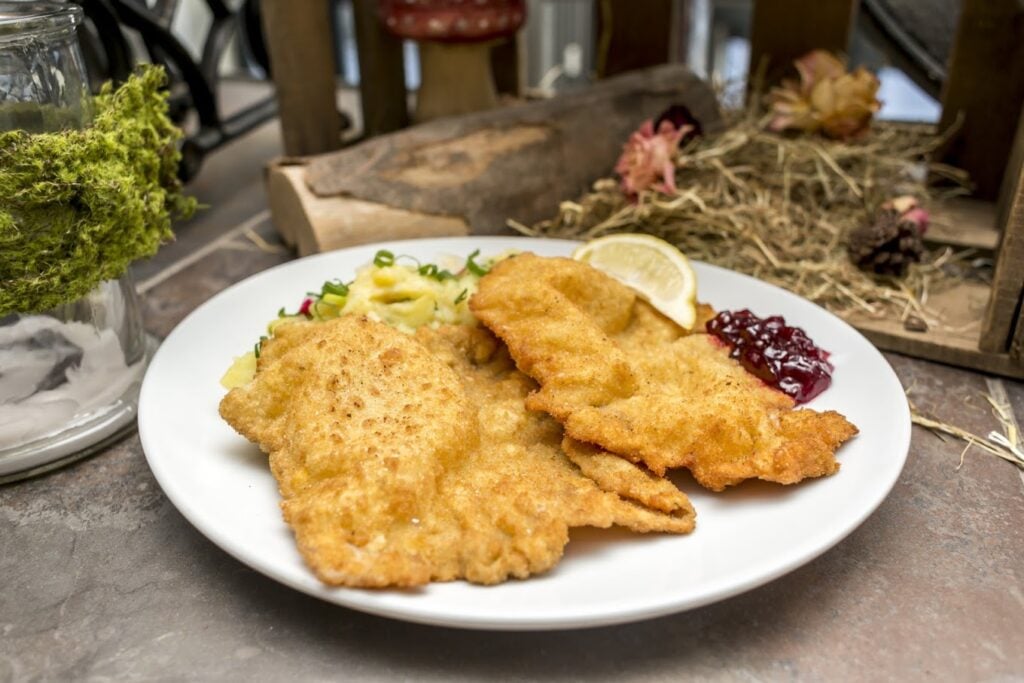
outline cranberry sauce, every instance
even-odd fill
[[[780,315],[762,319],[745,309],[738,311],[723,311],[706,324],[707,331],[731,346],[730,357],[739,360],[743,367],[769,385],[777,388],[791,397],[798,403],[806,403],[829,387],[833,366],[828,360],[829,354],[815,345],[801,328],[788,326]]]

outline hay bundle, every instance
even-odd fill
[[[972,251],[944,248],[931,250],[901,278],[864,273],[851,262],[846,248],[848,233],[871,221],[879,204],[898,195],[916,195],[925,205],[966,191],[967,178],[964,172],[929,161],[932,151],[943,142],[932,127],[877,122],[865,138],[851,144],[808,135],[792,136],[765,131],[766,119],[745,111],[722,132],[697,138],[684,147],[677,158],[676,193],[644,192],[633,200],[625,195],[614,178],[599,180],[581,200],[562,202],[557,216],[529,227],[511,221],[510,226],[527,235],[588,239],[615,232],[645,232],[667,239],[693,258],[735,270],[787,288],[841,315],[857,310],[874,317],[920,318],[932,326],[942,326],[941,312],[927,308],[928,293],[966,278]]]

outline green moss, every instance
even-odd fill
[[[94,100],[94,123],[87,129],[35,134],[19,130],[0,133],[0,313],[41,311],[83,297],[101,281],[121,276],[133,260],[153,255],[162,243],[172,238],[171,219],[190,216],[196,207],[195,199],[183,196],[177,174],[181,133],[168,118],[163,69],[148,65],[114,91],[108,84]]]

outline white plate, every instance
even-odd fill
[[[141,393],[139,431],[149,465],[168,498],[197,529],[230,554],[263,574],[310,595],[358,610],[416,622],[481,629],[521,630],[586,627],[634,621],[698,607],[759,586],[817,557],[853,531],[886,497],[903,467],[910,441],[910,415],[900,382],[878,351],[860,334],[833,315],[795,295],[740,274],[696,262],[700,298],[722,310],[748,307],[759,315],[782,314],[790,324],[802,326],[814,340],[831,352],[835,370],[832,387],[810,404],[814,409],[838,409],[862,431],[839,451],[839,474],[789,487],[751,481],[718,495],[705,491],[688,478],[681,482],[698,512],[696,532],[687,536],[642,536],[614,530],[575,530],[560,565],[545,575],[486,588],[456,581],[403,591],[326,588],[307,570],[279,513],[277,489],[262,454],[219,419],[217,408],[224,391],[217,381],[234,357],[249,349],[282,305],[292,308],[326,279],[348,279],[381,248],[431,261],[445,254],[464,257],[478,247],[486,256],[512,247],[545,255],[569,255],[575,242],[518,238],[473,237],[406,241],[348,249],[294,261],[255,275],[212,298],[186,318],[167,338],[151,363]]]

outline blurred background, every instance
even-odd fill
[[[327,150],[289,147],[287,123],[282,130],[278,117],[288,98],[276,99],[271,56],[303,53],[302,26],[280,31],[277,53],[265,31],[289,22],[290,16],[310,12],[306,2],[289,4],[280,0],[80,0],[88,19],[81,37],[94,87],[108,79],[123,80],[139,60],[162,63],[169,71],[172,117],[186,132],[181,173],[189,192],[212,209],[176,226],[177,241],[163,248],[169,259],[196,251],[232,226],[248,221],[258,228],[267,222],[267,200],[262,176],[268,163],[285,155]],[[478,4],[522,6],[526,14],[521,29],[488,42],[499,104],[519,99],[551,97],[630,70],[668,62],[683,63],[715,85],[727,106],[741,106],[748,85],[753,0],[486,0]],[[330,0],[322,5],[330,33],[338,122],[332,149],[417,121],[416,99],[422,80],[420,45],[387,33],[383,12],[394,0]],[[839,4],[855,13],[854,29],[848,43],[849,62],[875,70],[880,79],[881,118],[936,123],[948,59],[959,15],[960,0],[842,0]],[[294,88],[290,100],[305,105],[301,88],[311,93],[318,73],[293,65],[277,88]],[[406,6],[458,5],[460,0],[400,0]],[[782,1],[775,22],[782,34],[789,20]],[[152,265],[136,263],[137,277],[144,279]]]
[[[272,119],[276,112],[261,7],[267,0],[81,0],[90,20],[83,40],[94,82],[124,78],[136,60],[164,62],[173,76],[173,114],[190,135],[183,175],[192,180],[210,152]],[[632,5],[629,18],[621,16],[625,4],[598,0],[525,0],[527,18],[517,41],[522,96],[543,97],[586,85],[597,78],[629,69],[631,58],[644,67],[653,61],[682,62],[721,88],[726,104],[739,104],[749,73],[752,0],[650,0]],[[849,49],[850,62],[876,70],[881,81],[882,118],[933,122],[939,118],[938,102],[959,10],[958,0],[862,0],[856,10],[856,27]],[[345,139],[356,140],[363,132],[359,111],[360,66],[356,40],[356,20],[352,0],[336,0],[330,4],[337,79]],[[630,31],[647,31],[650,40],[639,40],[630,49],[634,54],[608,54],[607,33],[626,21]],[[414,94],[421,82],[418,45],[406,39],[402,51],[405,86]]]

